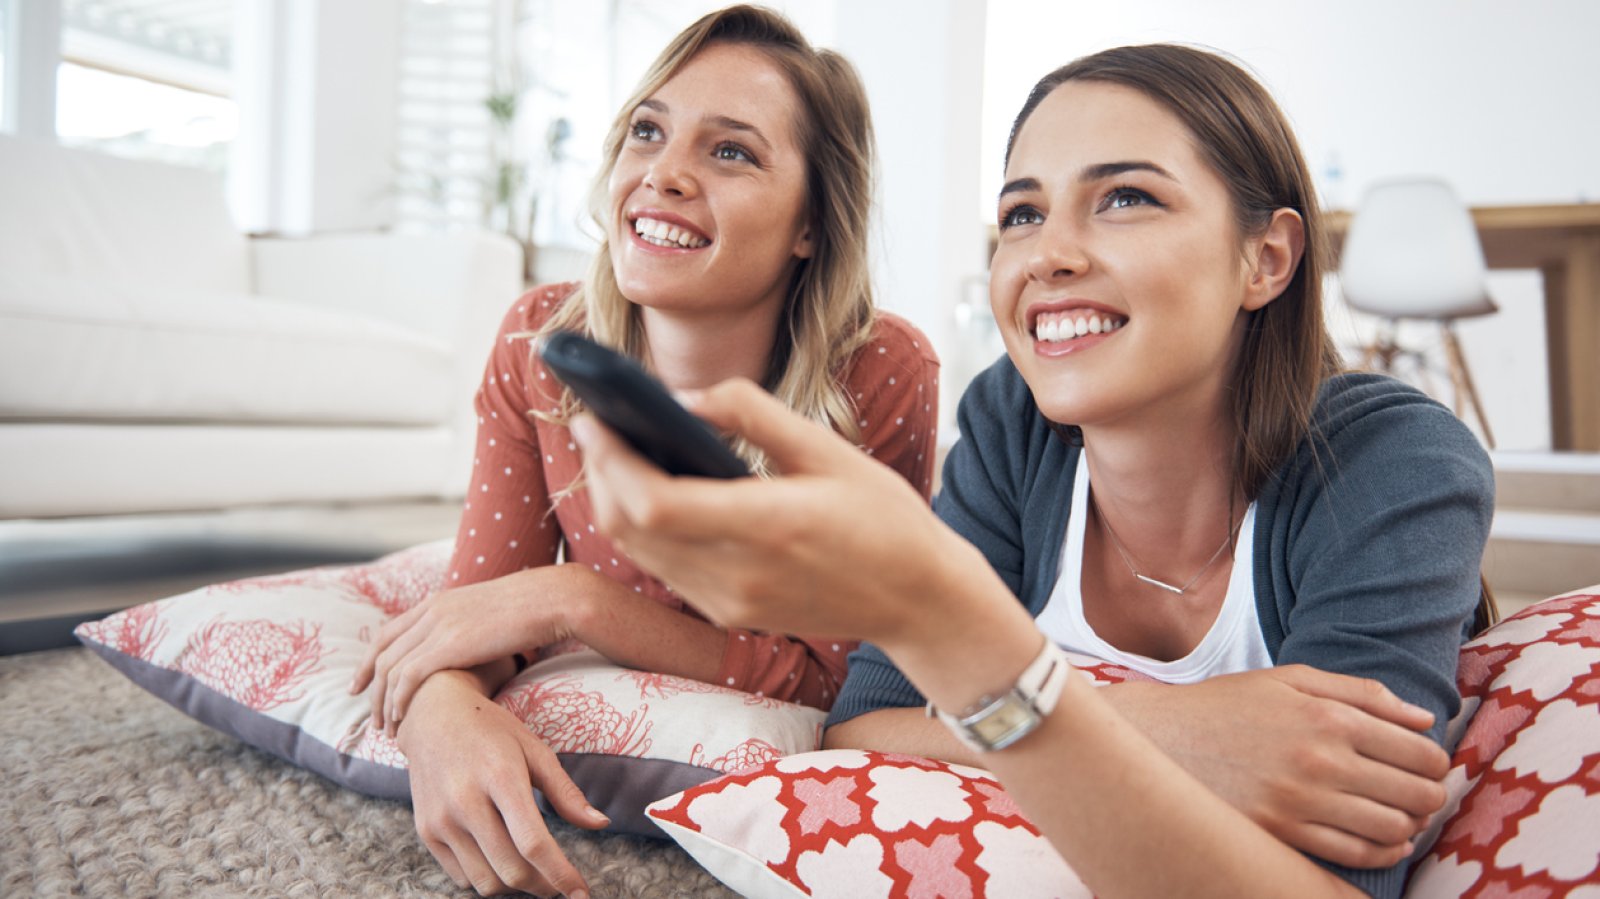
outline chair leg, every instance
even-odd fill
[[[1401,353],[1395,337],[1396,321],[1387,318],[1377,325],[1371,342],[1364,347],[1362,357],[1357,366],[1359,370],[1392,373],[1394,358]]]
[[[1487,445],[1490,450],[1495,449],[1495,441],[1480,399],[1474,385],[1462,351],[1451,322],[1442,322],[1442,329],[1452,371],[1452,379],[1462,386],[1480,424]]]

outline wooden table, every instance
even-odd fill
[[[1555,450],[1600,451],[1600,203],[1574,204],[1480,207],[1471,209],[1489,268],[1537,268],[1543,275],[1552,441]],[[1350,219],[1350,212],[1333,211],[1325,218],[1336,258]]]

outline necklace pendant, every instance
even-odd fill
[[[1134,572],[1134,576],[1139,580],[1177,595],[1183,595],[1186,590],[1163,581]]]

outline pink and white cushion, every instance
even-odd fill
[[[694,787],[651,804],[647,814],[715,876],[744,895],[761,897],[1088,896],[1088,891],[987,772],[918,758],[846,749],[796,755]],[[1446,784],[1449,800],[1423,839],[1406,895],[1414,898],[1583,896],[1600,899],[1600,593],[1599,587],[1545,601],[1506,620],[1463,647],[1458,680],[1464,704],[1448,731],[1458,741]],[[1076,656],[1072,661],[1101,684],[1142,677],[1123,668]]]
[[[1600,584],[1582,591],[1543,601],[1501,622],[1463,647],[1457,678],[1464,708],[1451,727],[1457,742],[1446,783],[1449,799],[1424,840],[1432,843],[1414,868],[1407,893],[1410,898],[1600,896]]]
[[[77,637],[136,683],[197,720],[358,791],[386,798],[409,799],[408,763],[394,741],[370,727],[368,698],[349,695],[347,687],[371,640],[383,623],[440,588],[451,548],[448,540],[404,550],[367,565],[323,568],[219,584],[127,610],[77,628]],[[819,746],[823,712],[688,679],[628,670],[586,650],[546,659],[518,674],[495,698],[552,747],[589,801],[612,818],[614,830],[660,836],[642,812],[649,802],[732,771]]]
[[[796,755],[715,780],[652,804],[646,813],[712,874],[745,896],[882,897],[1089,897],[1089,891],[989,773],[978,769],[910,756],[855,750],[827,750]],[[1068,654],[1076,666],[1099,684],[1149,679],[1138,672],[1080,655]]]

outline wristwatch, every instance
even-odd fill
[[[936,709],[931,702],[927,706],[927,715],[939,718],[968,746],[979,752],[997,751],[1015,743],[1033,731],[1055,707],[1065,686],[1071,667],[1063,651],[1046,637],[1044,648],[1023,671],[1015,684],[999,695],[985,695],[961,711],[953,715]]]

